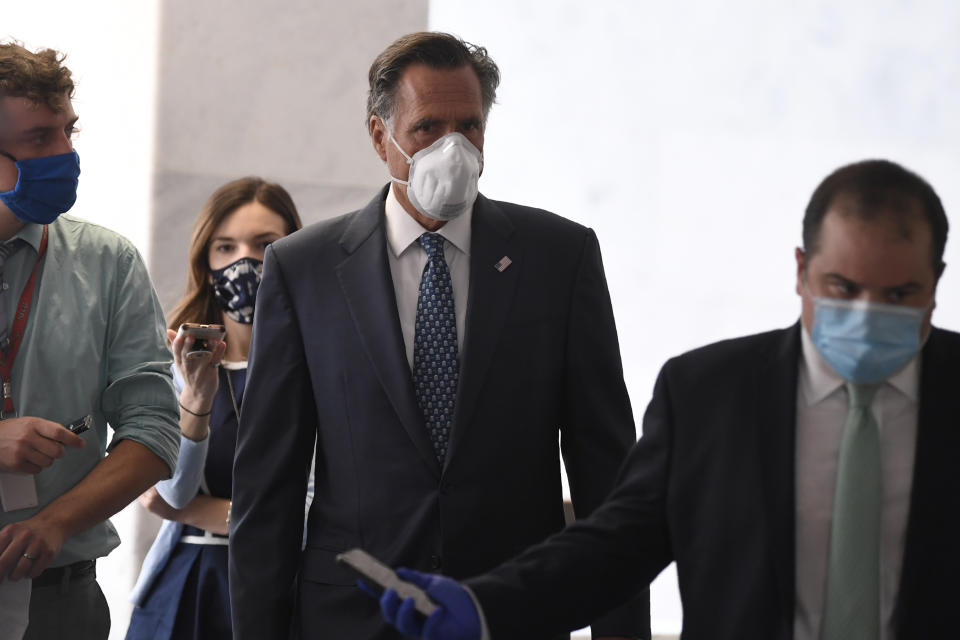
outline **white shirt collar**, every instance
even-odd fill
[[[388,241],[394,256],[398,258],[427,230],[423,227],[411,216],[407,212],[399,202],[394,193],[395,186],[391,185],[385,203],[386,229]],[[436,232],[460,251],[466,255],[470,256],[471,229],[473,206],[467,212],[449,221]]]
[[[801,326],[802,352],[799,382],[803,398],[809,406],[819,403],[846,383],[844,379],[831,368],[816,348],[806,328]],[[902,368],[885,380],[885,383],[894,387],[914,402],[918,400],[919,380],[919,363],[920,355],[919,353]]]

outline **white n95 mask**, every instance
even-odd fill
[[[392,180],[407,187],[407,196],[413,206],[426,217],[440,221],[448,221],[461,215],[471,208],[478,194],[478,181],[482,166],[482,154],[465,136],[456,132],[445,135],[429,146],[417,152],[411,157],[399,146],[389,128],[385,125],[388,135],[393,143],[405,158],[409,167],[408,181],[404,181],[390,175]]]

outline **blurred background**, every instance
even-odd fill
[[[388,178],[365,133],[366,72],[375,55],[402,33],[426,29],[449,31],[488,48],[504,78],[488,123],[481,190],[489,197],[545,208],[594,228],[600,237],[638,429],[657,371],[667,357],[714,340],[789,325],[798,317],[793,250],[800,242],[802,210],[816,183],[837,166],[868,157],[888,157],[923,175],[935,186],[951,216],[960,202],[960,5],[945,0],[775,3],[754,0],[663,2],[544,0],[351,0],[288,0],[280,5],[254,0],[86,0],[48,0],[42,3],[5,3],[0,37],[64,51],[78,84],[75,103],[82,132],[75,143],[84,167],[74,214],[118,230],[140,247],[167,310],[183,291],[189,230],[203,201],[216,186],[241,175],[258,174],[287,186],[308,224],[364,205]],[[97,566],[114,618],[111,638],[123,638],[130,609],[125,599],[158,523],[135,504],[114,518],[125,543]],[[934,323],[960,330],[960,247],[950,239]],[[682,611],[672,567],[652,585],[653,632],[678,634]]]

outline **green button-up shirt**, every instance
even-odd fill
[[[90,413],[95,426],[82,436],[87,442],[83,449],[66,447],[64,456],[35,476],[39,503],[38,507],[0,513],[0,527],[27,519],[80,482],[122,438],[141,443],[166,462],[172,471],[176,464],[180,433],[178,407],[171,380],[171,355],[167,347],[163,314],[141,256],[127,239],[103,227],[63,215],[49,226],[48,248],[40,266],[40,276],[25,332],[11,375],[13,404],[19,416],[36,416],[65,425]],[[28,244],[9,257],[3,270],[8,326],[12,326],[16,305],[38,256],[43,226],[29,224],[16,235]],[[107,555],[120,541],[115,529],[107,520],[67,540],[51,567]],[[108,448],[108,423],[114,432]]]

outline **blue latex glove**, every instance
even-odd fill
[[[425,574],[415,571],[401,568],[396,571],[400,578],[421,588],[440,606],[425,620],[415,609],[412,597],[402,601],[394,589],[387,589],[380,598],[381,609],[385,619],[402,633],[427,640],[479,640],[481,636],[481,626],[479,616],[472,599],[466,589],[454,580],[436,574]]]

